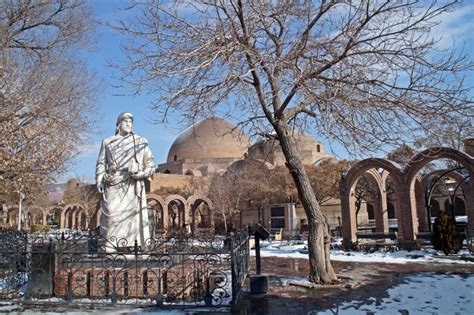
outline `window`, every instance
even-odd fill
[[[271,208],[271,216],[274,217],[284,217],[285,215],[284,207],[273,207],[275,208]]]
[[[174,161],[177,161],[177,155],[174,155]]]
[[[319,143],[317,146],[317,152],[321,152],[321,149]]]
[[[283,207],[278,206],[276,207],[272,207],[271,210],[271,228],[285,228],[285,208]]]

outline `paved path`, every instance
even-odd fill
[[[407,301],[397,301],[396,291],[412,290],[412,292],[423,291],[424,297],[415,301],[415,307],[411,306],[415,313],[440,314],[447,314],[443,310],[431,305],[434,299],[441,297],[449,288],[437,288],[435,278],[439,275],[452,275],[454,283],[453,288],[456,294],[450,297],[447,303],[458,304],[455,309],[460,311],[459,314],[467,314],[474,311],[473,305],[470,301],[474,300],[474,265],[442,264],[398,264],[343,262],[334,262],[333,265],[337,273],[352,277],[358,283],[357,287],[350,289],[322,290],[313,290],[287,285],[287,279],[292,278],[307,278],[309,265],[306,259],[301,259],[266,257],[263,261],[263,273],[270,275],[270,292],[266,295],[245,295],[234,314],[317,314],[321,311],[325,314],[373,314],[372,309],[377,313],[388,314],[410,314],[407,310],[410,300],[416,294],[408,295]],[[407,282],[418,284],[404,287]],[[425,289],[431,285],[428,293]],[[393,297],[389,298],[389,291]]]

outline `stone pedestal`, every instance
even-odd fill
[[[250,290],[251,294],[266,294],[268,291],[268,285],[269,279],[268,281],[268,276],[264,275],[255,275],[249,277],[250,279]]]

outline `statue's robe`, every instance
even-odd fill
[[[125,137],[118,135],[107,138],[102,143],[96,167],[96,183],[105,183],[105,188],[101,202],[102,212],[100,220],[100,234],[117,247],[127,247],[134,246],[135,239],[143,249],[150,236],[150,232],[144,179],[151,177],[155,170],[155,162],[147,141],[145,138],[132,134]],[[144,171],[144,178],[137,180],[130,177],[130,172]],[[107,249],[111,248],[109,243]]]

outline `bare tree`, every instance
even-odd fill
[[[224,225],[224,229],[226,233],[230,230],[228,224],[232,218],[234,216],[239,213],[239,206],[242,199],[242,190],[240,189],[239,182],[235,180],[237,174],[230,173],[222,174],[215,173],[212,179],[209,191],[209,196],[213,203],[218,214],[222,219]]]
[[[402,167],[405,167],[417,152],[411,146],[404,144],[403,144],[398,147],[387,154],[387,159],[397,163],[398,164]]]
[[[22,58],[35,59],[33,60],[43,59],[53,53],[61,54],[66,50],[79,43],[83,44],[87,41],[87,36],[92,26],[89,10],[86,5],[86,0],[40,0],[36,1],[26,0],[5,0],[0,2],[0,54],[4,62],[14,54]]]
[[[175,1],[171,3],[143,0],[130,8],[135,16],[117,26],[119,30],[130,35],[130,44],[123,48],[127,59],[121,66],[123,83],[136,93],[145,90],[155,94],[154,108],[164,121],[170,111],[179,111],[191,122],[197,118],[218,113],[254,127],[268,126],[276,133],[308,220],[310,232],[308,242],[311,280],[318,283],[332,283],[338,280],[329,261],[328,227],[290,134],[294,127],[311,129],[318,134],[343,143],[353,152],[369,152],[383,145],[397,144],[430,132],[432,123],[447,124],[464,115],[472,115],[472,106],[462,79],[462,72],[473,67],[466,57],[452,52],[436,52],[436,39],[431,37],[430,30],[444,13],[453,9],[455,1],[249,1]]]
[[[332,159],[325,159],[315,166],[306,169],[312,185],[316,198],[321,205],[323,205],[333,198],[340,198],[340,188],[341,175],[349,166],[349,162],[344,160],[339,161]]]
[[[268,201],[268,197],[271,189],[269,183],[270,174],[268,170],[261,161],[247,161],[238,162],[229,168],[222,174],[218,173],[214,174],[209,191],[209,195],[222,219],[223,219],[225,231],[228,232],[228,222],[235,216],[241,213],[241,208],[243,203],[251,204],[261,210]]]
[[[462,150],[463,144],[463,139],[470,137],[474,134],[474,125],[472,124],[473,118],[472,111],[470,116],[462,117],[455,121],[450,122],[450,124],[439,123],[435,123],[431,126],[431,130],[432,134],[428,136],[421,137],[414,143],[418,147],[425,147],[444,146],[453,148],[458,150]]]
[[[71,158],[77,153],[87,134],[91,131],[95,109],[93,103],[96,93],[94,79],[73,52],[89,42],[88,37],[92,22],[84,0],[42,0],[38,1],[20,0],[0,1],[0,131],[2,135],[0,139],[0,190],[9,193],[16,191],[28,192],[39,188],[59,174],[65,171]]]

